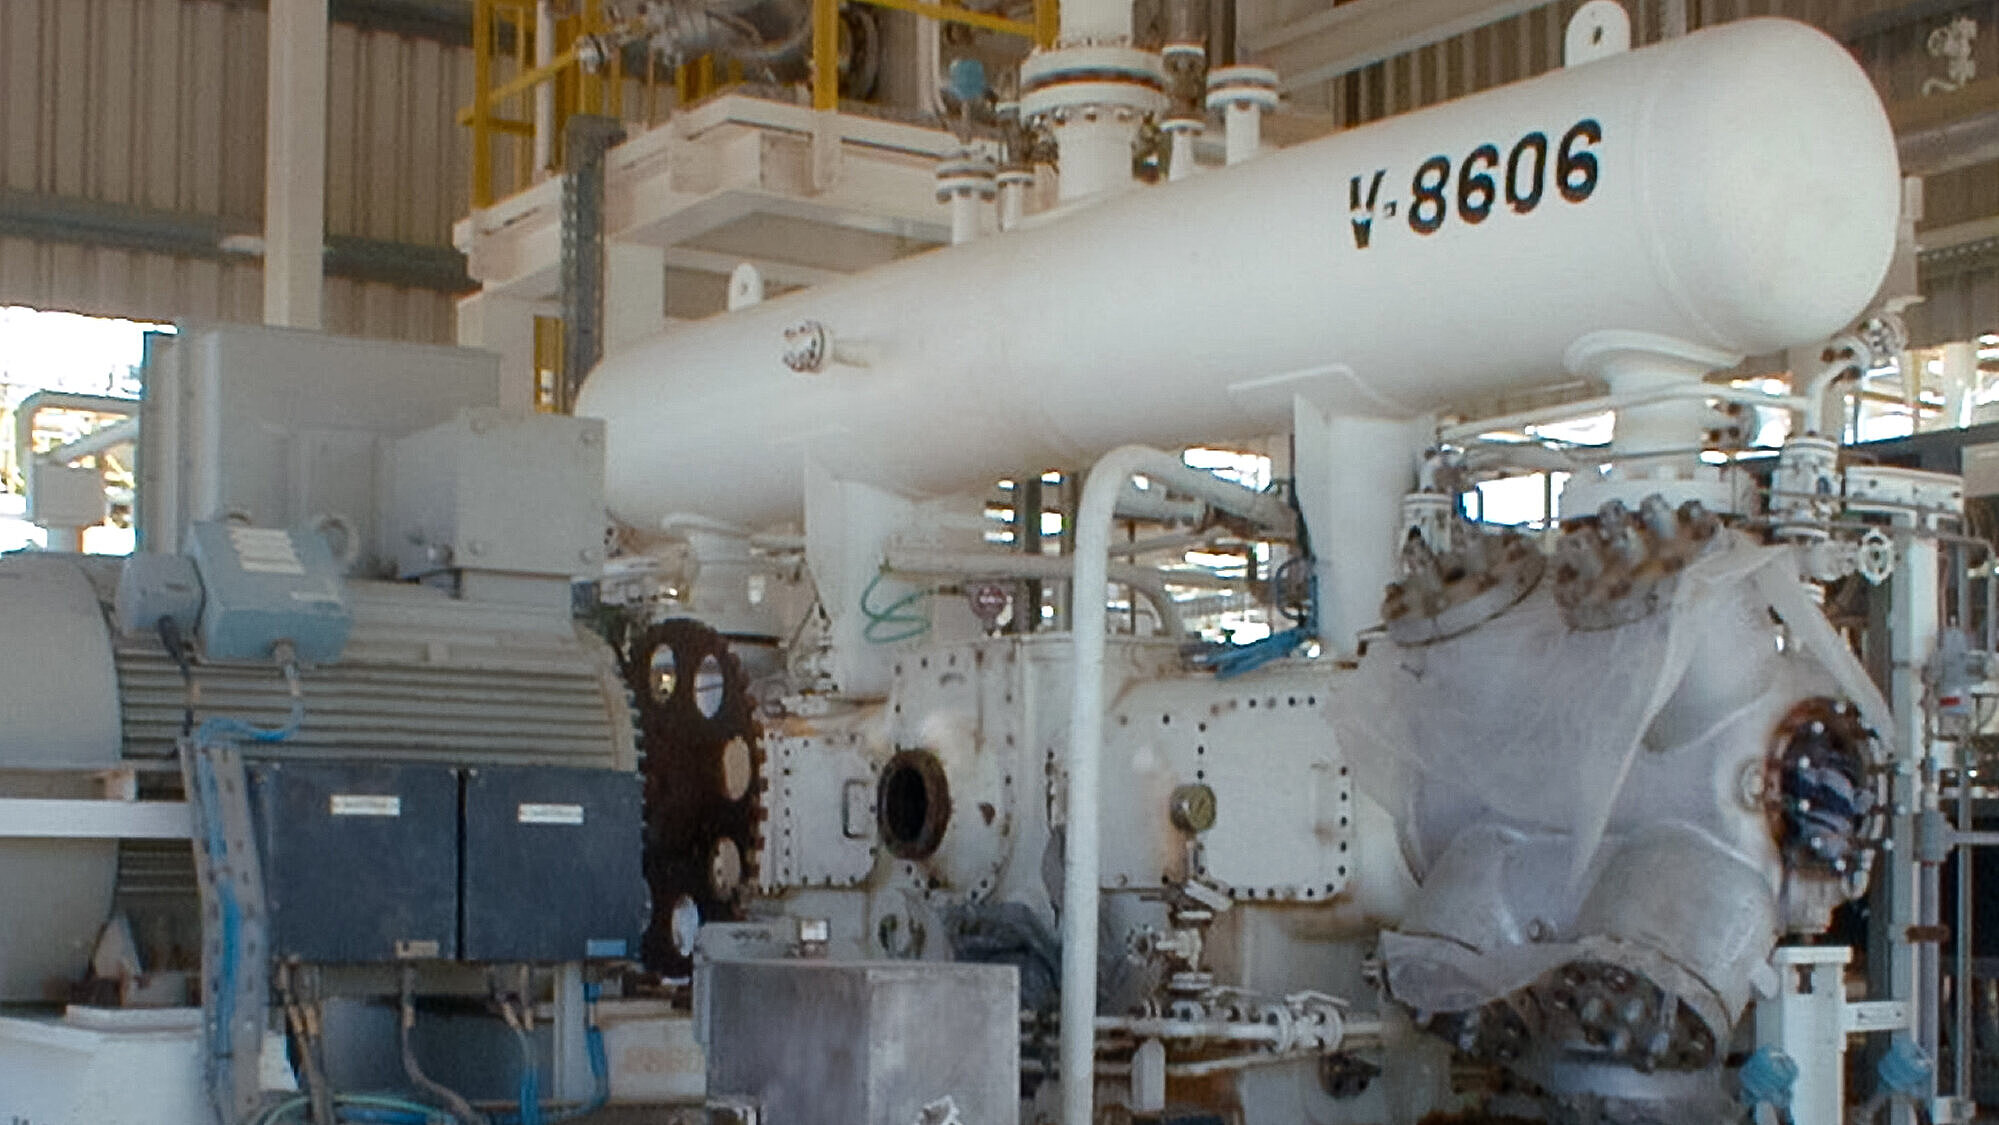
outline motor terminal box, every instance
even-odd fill
[[[268,898],[273,955],[316,963],[375,963],[415,959],[554,963],[635,957],[650,910],[643,870],[642,779],[626,771],[555,767],[480,767],[295,761],[262,761],[249,766],[250,803]]]
[[[550,767],[477,767],[464,770],[462,889],[463,955],[466,960],[559,962],[636,956],[650,906],[643,870],[643,780],[635,773],[608,770]]]
[[[363,963],[457,957],[459,772],[442,766],[266,760],[248,766],[250,806],[257,833],[274,956],[316,963]]]
[[[340,658],[352,625],[341,569],[323,538],[317,532],[248,526],[223,522],[205,522],[191,527],[192,554],[202,587],[199,636],[203,658],[213,661],[262,661],[271,659],[274,646],[282,641],[291,643],[299,660],[316,664],[329,664]]]

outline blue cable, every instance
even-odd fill
[[[1303,620],[1293,627],[1244,645],[1223,644],[1206,647],[1195,654],[1190,661],[1197,667],[1213,672],[1220,680],[1231,679],[1290,656],[1315,638],[1318,630],[1318,584],[1315,568],[1308,582],[1307,608]],[[1300,556],[1292,562],[1310,566],[1309,556]]]
[[[586,1103],[564,1107],[541,1103],[539,1097],[539,1075],[531,1055],[531,1041],[522,1033],[523,1067],[515,1112],[490,1115],[491,1125],[550,1125],[594,1113],[609,1103],[610,1081],[607,1050],[602,1030],[595,1018],[596,1004],[601,995],[601,985],[593,982],[584,985],[588,1011],[585,1030],[586,1051],[593,1080],[593,1094]]]
[[[217,964],[220,980],[215,989],[215,1017],[214,1056],[226,1057],[233,1053],[233,1021],[235,1013],[235,982],[240,969],[243,912],[231,881],[219,879],[217,889],[221,918],[221,948]],[[219,716],[204,720],[193,734],[193,744],[197,750],[228,746],[233,737],[264,743],[285,741],[297,733],[304,721],[304,702],[295,661],[284,659],[283,670],[290,692],[291,704],[287,722],[282,727],[266,728],[233,717]],[[218,813],[220,805],[219,788],[210,761],[198,752],[192,757],[204,811],[205,845],[211,865],[226,864],[229,850]]]

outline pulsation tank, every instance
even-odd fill
[[[1600,370],[1608,353],[1659,350],[1701,369],[1823,339],[1846,325],[1874,295],[1892,254],[1900,194],[1893,134],[1869,79],[1836,42],[1799,23],[1764,18],[1723,26],[1303,145],[1230,168],[1048,216],[1038,225],[929,254],[660,335],[605,362],[586,383],[577,412],[606,421],[610,508],[639,528],[685,512],[751,527],[797,517],[808,459],[832,475],[915,495],[948,495],[1030,467],[1080,466],[1115,444],[1233,440],[1288,428],[1295,395],[1334,413],[1407,418],[1477,394]],[[823,361],[786,365],[787,331],[823,334]]]

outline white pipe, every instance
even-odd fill
[[[534,96],[533,139],[534,176],[538,181],[554,170],[555,98],[555,82],[544,82],[537,85]],[[537,68],[546,66],[554,57],[555,21],[550,0],[538,0],[536,7],[534,62]]]
[[[1058,128],[1060,163],[1058,175],[1058,201],[1064,204],[1132,186],[1132,141],[1136,126],[1129,120],[1120,120],[1112,113],[1106,112],[1092,120],[1072,119]]]
[[[1225,157],[1227,165],[1232,166],[1248,161],[1256,155],[1261,146],[1261,108],[1245,102],[1238,101],[1229,103],[1225,110]]]
[[[1771,394],[1757,389],[1702,382],[1698,384],[1669,383],[1637,392],[1604,396],[1455,424],[1439,430],[1439,441],[1449,444],[1465,442],[1489,433],[1513,431],[1681,397],[1782,409],[1797,413],[1804,412],[1806,400],[1803,396]]]
[[[60,527],[52,526],[46,528],[46,550],[50,552],[76,554],[82,552],[82,533],[84,529],[76,527]]]
[[[1942,346],[1941,376],[1944,388],[1944,405],[1939,417],[1931,428],[1959,428],[1966,424],[1965,409],[1976,388],[1978,373],[1977,344],[1969,341],[1955,341]]]
[[[1197,162],[1195,154],[1195,132],[1190,129],[1174,129],[1171,133],[1171,146],[1169,159],[1168,182],[1175,182],[1185,179],[1194,174],[1197,169]]]
[[[1076,524],[1073,612],[1074,685],[1069,727],[1067,813],[1061,927],[1062,948],[1060,1033],[1061,1125],[1092,1125],[1099,910],[1100,757],[1102,753],[1109,555],[1115,508],[1129,478],[1136,472],[1221,508],[1271,526],[1288,526],[1292,514],[1282,501],[1189,467],[1177,456],[1148,446],[1118,446],[1098,460],[1085,481]]]
[[[15,411],[15,450],[16,464],[25,479],[31,475],[32,464],[36,457],[33,451],[33,433],[36,418],[44,410],[66,410],[133,417],[139,412],[141,404],[136,400],[50,390],[30,394],[19,403]],[[88,454],[79,452],[70,459]]]
[[[1827,398],[1835,382],[1850,374],[1858,374],[1864,371],[1870,351],[1862,341],[1853,336],[1839,336],[1827,345],[1835,354],[1836,358],[1828,363],[1809,383],[1805,392],[1802,433],[1823,436],[1824,412]]]
[[[1133,5],[1131,0],[1068,0],[1060,6],[1058,46],[1129,44],[1133,35]]]
[[[999,213],[999,229],[1008,232],[1018,227],[1024,219],[1027,189],[1032,180],[1001,174],[998,187]]]
[[[918,17],[914,22],[916,38],[916,79],[920,104],[927,114],[941,122],[949,121],[950,114],[942,98],[943,70],[941,63],[942,39],[940,21]]]
[[[883,567],[890,573],[906,577],[926,577],[965,580],[1071,579],[1074,570],[1072,557],[941,552],[891,548],[886,554]],[[1179,637],[1188,631],[1179,607],[1165,587],[1170,576],[1155,570],[1123,564],[1110,567],[1111,579],[1134,589],[1152,605],[1165,635]],[[1239,590],[1239,584],[1220,579],[1200,580],[1205,576],[1189,576],[1192,580],[1181,584],[1178,576],[1170,577],[1177,584]]]
[[[959,245],[978,237],[981,198],[975,191],[957,191],[952,193],[949,202],[949,211],[951,222],[951,245]]]
[[[116,422],[96,429],[70,442],[53,448],[39,455],[41,459],[57,464],[67,465],[85,457],[97,455],[123,444],[136,441],[141,423],[137,417],[128,417]]]

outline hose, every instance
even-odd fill
[[[415,1016],[414,989],[414,968],[404,967],[400,1005],[400,1044],[402,1064],[406,1075],[413,1084],[445,1105],[454,1119],[467,1125],[486,1125],[486,1119],[464,1098],[455,1091],[429,1078],[423,1071],[415,1055],[412,1039]]]
[[[344,1122],[367,1122],[385,1125],[455,1125],[453,1118],[438,1109],[415,1102],[386,1095],[340,1095],[335,1098],[339,1119]],[[249,1119],[245,1125],[275,1125],[293,1119],[298,1111],[307,1107],[309,1099],[304,1095],[298,1095],[270,1105]]]
[[[892,644],[921,637],[931,629],[931,622],[925,614],[907,612],[907,608],[920,602],[932,593],[927,589],[919,589],[878,610],[871,606],[870,600],[878,585],[888,576],[886,570],[877,573],[862,593],[858,607],[867,619],[863,637],[872,644]]]
[[[587,982],[584,987],[586,1002],[585,1045],[593,1080],[593,1093],[588,1101],[575,1106],[541,1102],[539,1095],[539,1069],[523,1022],[510,1018],[508,1022],[516,1033],[522,1053],[522,1071],[515,1112],[493,1114],[492,1125],[551,1125],[595,1113],[609,1103],[610,1079],[606,1045],[596,1015],[596,1004],[601,995],[601,985]]]
[[[298,732],[304,722],[304,702],[299,670],[294,649],[289,641],[280,641],[273,647],[273,658],[281,666],[290,697],[290,708],[286,723],[278,727],[263,727],[231,716],[217,716],[204,720],[196,730],[194,740],[197,746],[210,746],[232,738],[267,744],[286,741]]]

